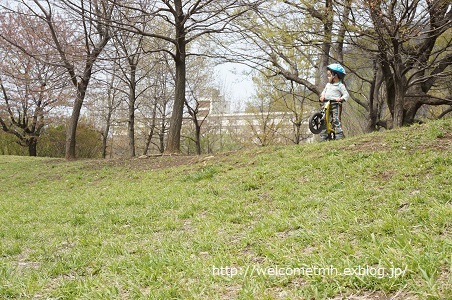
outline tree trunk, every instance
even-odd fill
[[[294,141],[297,145],[301,143],[302,133],[302,122],[297,121],[297,122],[294,123],[295,129],[295,139]]]
[[[419,110],[422,105],[422,102],[413,100],[411,102],[409,98],[408,98],[406,102],[406,107],[404,119],[404,124],[407,125],[413,124],[416,120],[415,118],[418,110]]]
[[[143,153],[143,155],[147,155],[148,150],[153,137],[156,126],[156,116],[157,106],[157,102],[156,102],[153,107],[152,118],[152,120],[150,132],[146,140],[145,147]]]
[[[392,128],[396,128],[401,127],[404,125],[404,103],[405,93],[401,83],[396,84],[396,86],[394,102],[394,106],[392,118]]]
[[[108,138],[110,127],[111,118],[112,114],[111,108],[109,108],[109,111],[107,117],[107,123],[104,131],[102,134],[102,158],[106,159],[106,153]]]
[[[373,80],[372,79],[369,95],[369,119],[367,127],[367,132],[374,132],[377,128],[377,124],[379,120],[380,110],[380,106],[378,105],[379,101],[379,91],[381,86],[383,82],[383,75],[381,71],[380,72],[376,60],[374,60],[373,65],[374,69]]]
[[[159,150],[161,154],[162,152],[162,155],[165,151],[165,146],[164,139],[165,135],[164,131],[164,127],[162,127],[160,132],[159,135],[159,139],[160,145]]]
[[[29,156],[37,157],[37,139],[34,137],[32,137],[28,142],[28,148]]]
[[[77,89],[77,95],[74,103],[70,121],[68,125],[66,137],[66,145],[65,158],[69,160],[76,158],[76,132],[81,110],[92,73],[92,69],[95,62],[97,58],[107,43],[110,38],[109,36],[105,36],[102,40],[98,47],[94,49],[92,53],[89,54],[86,62],[82,77],[79,81],[75,82],[75,78],[73,82]],[[72,69],[69,67],[69,73],[71,76],[75,76]]]
[[[326,0],[325,15],[324,14],[323,28],[324,40],[322,44],[322,50],[320,56],[320,62],[316,80],[316,85],[322,87],[319,92],[321,92],[328,81],[326,75],[326,67],[328,67],[331,48],[332,35],[333,19],[333,5],[332,0]]]
[[[344,4],[345,4],[343,15],[343,20],[340,24],[340,28],[338,33],[337,42],[336,52],[337,54],[337,59],[340,63],[344,61],[344,56],[343,49],[345,37],[349,23],[349,16],[351,12],[351,8],[352,0],[346,0]]]
[[[143,155],[147,155],[147,154],[149,150],[150,143],[151,143],[155,128],[155,126],[152,126],[150,131],[146,139],[146,141],[145,146],[143,151]]]
[[[129,153],[129,157],[135,157],[136,153],[135,152],[135,142],[134,127],[135,119],[134,114],[135,110],[136,90],[136,84],[135,80],[136,72],[136,68],[133,66],[131,66],[131,76],[129,86],[129,93],[128,116],[128,139]]]
[[[66,139],[66,145],[65,158],[69,160],[76,158],[76,133],[77,127],[84,98],[86,90],[86,85],[80,82],[79,85],[76,99],[74,103],[70,120],[67,128]]]
[[[185,29],[182,21],[184,17],[182,10],[182,5],[181,1],[175,1],[176,5],[176,53],[174,58],[176,67],[175,90],[175,96],[174,103],[168,135],[167,145],[165,152],[170,154],[175,153],[180,153],[180,136],[182,124],[183,112],[185,101],[186,77],[186,58]]]
[[[195,138],[196,146],[196,151],[197,155],[201,155],[201,127],[198,123],[197,119],[195,119],[195,134],[196,134]]]
[[[167,146],[165,152],[170,153],[180,153],[180,136],[182,124],[183,110],[184,106],[185,90],[185,57],[183,61],[176,62],[176,87],[175,98],[170,124],[168,135]]]
[[[165,143],[166,123],[167,122],[166,115],[166,105],[164,105],[163,108],[160,126],[159,133],[159,139],[160,145],[159,149],[162,154],[165,152]]]

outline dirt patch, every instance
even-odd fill
[[[237,299],[240,291],[242,288],[242,286],[240,285],[232,285],[230,286],[226,286],[221,292],[220,299],[230,300],[231,299]]]
[[[218,158],[226,155],[223,154],[219,155],[202,155],[198,156],[178,155],[163,155],[145,156],[129,159],[108,159],[86,160],[86,167],[95,169],[104,167],[105,166],[109,166],[125,168],[136,170],[151,170],[164,169],[187,165],[207,165],[209,161],[214,159],[218,162]]]
[[[381,180],[386,181],[390,180],[393,176],[397,174],[397,171],[388,169],[390,170],[386,170],[375,175],[374,177]]]
[[[383,151],[387,150],[387,145],[383,138],[381,137],[374,137],[370,138],[368,137],[364,137],[362,138],[356,139],[354,143],[350,145],[347,145],[346,150],[350,151],[363,152],[379,151]]]
[[[413,295],[403,292],[399,292],[395,294],[387,294],[384,292],[378,291],[374,291],[376,292],[365,292],[361,294],[357,295],[339,296],[335,297],[330,300],[417,300],[420,299]]]

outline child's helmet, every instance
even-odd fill
[[[340,79],[343,79],[345,76],[346,72],[344,68],[339,64],[335,63],[327,66],[327,69],[336,74],[337,74]]]

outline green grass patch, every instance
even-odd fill
[[[172,158],[122,161],[81,160],[69,162],[59,159],[0,156],[0,299],[325,299],[359,294],[362,298],[382,295],[419,299],[446,299],[451,293],[451,164],[452,125],[450,119],[387,132],[370,134],[335,142],[296,146],[260,148],[209,157],[167,168],[152,167]]]

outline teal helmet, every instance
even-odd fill
[[[327,69],[336,74],[337,74],[340,79],[343,79],[345,77],[346,73],[345,69],[339,64],[335,63],[327,66]]]

